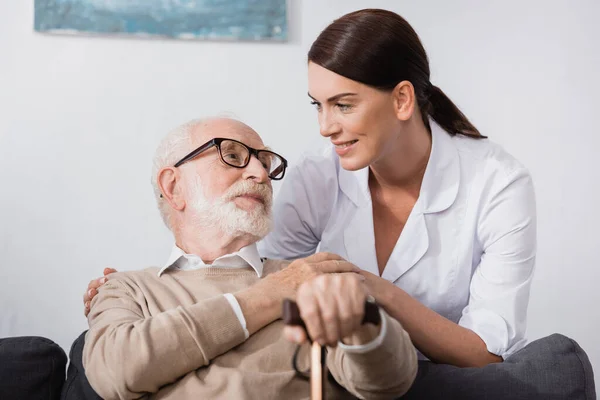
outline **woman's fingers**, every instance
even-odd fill
[[[107,282],[107,275],[117,272],[117,270],[110,268],[105,268],[103,272],[104,276],[93,280],[89,282],[88,287],[86,291],[83,296],[84,310],[84,315],[87,316],[89,312],[92,299],[96,296],[98,292],[98,288],[102,286],[103,284]]]
[[[87,289],[83,296],[84,302],[90,302],[97,292],[97,289],[101,286],[106,282],[106,278],[102,276],[102,278],[95,279],[89,282]]]

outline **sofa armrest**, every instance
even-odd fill
[[[45,399],[56,400],[60,399],[61,392],[65,377],[67,358],[62,348],[52,341],[42,337],[12,337],[0,339],[0,399],[6,400],[19,399]]]

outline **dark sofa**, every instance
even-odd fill
[[[61,391],[65,381],[65,372],[67,361],[66,355],[62,348],[52,341],[41,337],[15,337],[0,339],[0,400],[58,400],[61,396]]]
[[[420,361],[418,376],[412,388],[402,399],[407,400],[450,400],[454,399],[475,400],[596,400],[596,393],[593,370],[586,354],[576,341],[559,334],[554,334],[533,342],[500,364],[491,364],[482,368],[460,368]],[[82,354],[85,338],[85,332],[72,344],[68,372],[65,381],[65,372],[67,360],[65,353],[58,345],[48,339],[37,337],[24,337],[0,339],[0,400],[56,400],[96,400],[100,399],[88,383],[82,366]]]

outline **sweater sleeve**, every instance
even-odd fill
[[[418,365],[416,351],[407,332],[402,328],[399,322],[385,314],[387,328],[383,340],[378,346],[365,352],[359,352],[344,350],[338,346],[334,349],[329,349],[327,362],[328,367],[336,381],[355,396],[361,399],[390,399],[397,398],[405,394],[411,386],[416,376]]]
[[[90,328],[86,336],[83,358],[86,375],[91,385],[100,396],[107,399],[133,399],[158,391],[160,387],[174,382],[186,374],[209,364],[211,360],[243,342],[245,338],[243,328],[225,296],[221,295],[203,300],[190,306],[183,306],[150,316],[144,300],[133,295],[132,288],[124,278],[111,278],[99,291],[98,295],[94,298],[88,319]]]

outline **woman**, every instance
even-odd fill
[[[319,35],[308,53],[309,95],[317,110],[321,135],[330,139],[333,146],[322,155],[305,157],[288,173],[274,206],[275,229],[262,243],[262,255],[271,258],[299,258],[320,251],[335,253],[362,268],[370,293],[394,317],[400,321],[421,353],[432,361],[457,366],[481,366],[500,361],[523,346],[528,301],[536,251],[535,200],[530,175],[522,165],[497,145],[486,139],[439,88],[431,84],[428,58],[416,33],[402,17],[385,10],[360,10],[346,15],[335,21]],[[91,294],[95,293],[95,283],[90,283]]]

